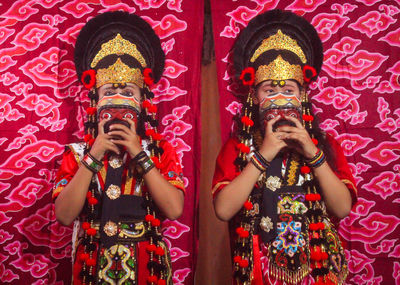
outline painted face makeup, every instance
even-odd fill
[[[97,108],[98,110],[98,115],[99,121],[106,120],[118,119],[123,120],[130,119],[134,121],[137,120],[137,117],[140,112],[140,103],[134,96],[128,97],[124,96],[120,94],[114,94],[116,95],[106,96],[99,100]]]
[[[126,119],[132,120],[136,124],[138,120],[138,116],[140,112],[140,102],[133,96],[124,96],[120,94],[113,94],[115,95],[105,96],[99,100],[98,105],[98,114],[99,122],[103,120],[107,120],[104,126],[104,131],[107,133],[109,129],[112,124],[123,124],[129,128],[130,126]]]
[[[294,94],[287,94],[279,92],[270,94],[262,100],[259,107],[261,124],[264,126],[268,121],[273,119],[280,115],[281,119],[274,124],[273,128],[275,129],[280,126],[284,125],[295,126],[294,123],[286,119],[288,117],[292,117],[297,119],[301,121],[301,102],[298,97]]]

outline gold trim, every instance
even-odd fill
[[[164,252],[166,253],[163,258],[164,258],[166,268],[166,272],[167,276],[163,276],[166,277],[166,284],[171,285],[173,284],[172,277],[172,268],[170,256],[170,252],[168,247],[167,246],[164,241],[160,241],[159,243],[158,241],[158,245],[163,248]]]
[[[109,66],[108,68],[98,69],[96,75],[96,89],[106,84],[113,83],[111,84],[120,83],[133,83],[142,88],[144,80],[143,74],[139,68],[130,68],[128,65],[124,64],[119,57],[114,64]]]
[[[58,186],[57,188],[53,189],[52,196],[53,200],[55,198],[58,193],[58,196],[60,192],[61,194],[61,192],[65,187],[65,185],[61,185],[63,186]]]
[[[122,158],[114,155],[115,156],[111,156],[109,160],[109,165],[114,169],[121,167],[123,162]]]
[[[231,182],[229,181],[224,181],[217,183],[213,188],[212,190],[212,194],[214,194],[220,186],[229,184]]]
[[[289,36],[285,34],[279,29],[277,33],[263,40],[261,44],[254,53],[249,62],[254,62],[260,55],[269,50],[275,49],[276,50],[286,50],[290,51],[294,53],[299,57],[304,65],[307,61],[306,57],[303,51],[296,41]]]
[[[266,187],[272,191],[275,191],[281,187],[281,183],[282,183],[280,178],[276,176],[269,176],[265,183]]]
[[[298,81],[302,86],[304,82],[304,78],[302,69],[300,65],[291,64],[284,60],[280,55],[268,65],[260,65],[257,70],[255,76],[255,86],[262,82],[266,80],[288,80],[290,79]]]
[[[357,190],[357,189],[353,183],[353,182],[347,179],[341,179],[341,180],[344,184],[348,184],[352,186],[354,191],[355,191],[356,195],[358,191]]]
[[[130,177],[128,174],[126,180],[125,184],[125,188],[124,193],[126,195],[131,195],[133,191],[132,192],[133,177]]]
[[[119,244],[112,246],[104,251],[104,257],[106,258],[107,262],[103,268],[99,269],[98,276],[100,279],[100,281],[105,281],[109,284],[113,284],[117,285],[122,284],[127,280],[136,280],[135,269],[131,271],[127,265],[128,260],[132,257],[134,260],[135,266],[136,268],[136,259],[134,253],[132,256],[130,249],[126,246]],[[125,272],[124,276],[116,282],[107,275],[108,270],[110,270],[113,264],[113,259],[116,255],[121,258],[121,266]]]
[[[112,200],[114,200],[120,197],[121,195],[121,188],[119,186],[112,184],[107,188],[106,193],[106,195]]]
[[[69,150],[70,149],[74,156],[76,160],[76,161],[78,165],[81,161],[79,154],[78,154],[72,145],[68,145]]]
[[[104,225],[103,230],[107,235],[108,236],[110,237],[116,235],[118,230],[117,224],[111,221],[109,221]]]
[[[267,217],[262,217],[260,222],[260,226],[262,230],[268,233],[269,232],[272,230],[274,225],[270,217],[266,216]]]
[[[297,182],[298,177],[296,177],[296,174],[298,166],[299,166],[298,157],[297,155],[293,155],[293,159],[289,160],[291,161],[291,163],[287,169],[288,173],[287,185],[290,186],[295,185]]]
[[[146,230],[145,226],[144,226],[143,222],[139,222],[141,223],[135,223],[135,230],[129,230],[121,228],[121,227],[119,224],[120,230],[119,235],[117,235],[121,238],[139,238],[143,236],[145,234]]]
[[[101,48],[94,58],[91,63],[91,68],[95,68],[99,61],[105,57],[112,54],[121,55],[126,54],[130,55],[136,59],[140,63],[142,67],[146,67],[147,65],[145,60],[141,53],[138,50],[135,44],[125,39],[118,33],[113,39],[101,45]]]
[[[174,180],[167,180],[169,183],[175,187],[181,188],[184,189],[184,183],[180,181]]]

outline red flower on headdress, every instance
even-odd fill
[[[309,83],[317,74],[317,72],[314,67],[307,65],[306,64],[303,68],[303,74],[305,82]]]
[[[151,86],[153,83],[154,85],[154,78],[153,73],[151,68],[145,68],[143,71],[144,81],[146,85]]]
[[[253,67],[246,67],[242,72],[239,78],[241,80],[242,80],[243,85],[250,86],[254,84],[255,78],[255,71]]]
[[[91,69],[83,72],[81,77],[81,81],[85,87],[85,88],[89,89],[89,90],[95,86],[96,80],[96,71],[92,69]]]

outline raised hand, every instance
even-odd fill
[[[124,146],[128,152],[132,156],[130,157],[135,157],[139,152],[143,150],[141,145],[140,136],[136,132],[136,127],[135,122],[129,119],[126,119],[130,126],[129,128],[121,124],[115,124],[111,125],[109,135],[112,136],[111,141],[112,142],[117,145]],[[120,137],[117,139],[114,137]]]
[[[105,133],[104,130],[104,125],[107,121],[106,120],[102,120],[98,125],[98,135],[95,140],[95,141],[90,151],[90,152],[92,156],[100,161],[102,160],[104,156],[107,151],[111,151],[117,153],[119,155],[120,151],[117,145],[112,141],[112,137],[109,133]]]
[[[295,127],[289,126],[283,126],[279,127],[279,131],[283,133],[282,138],[290,148],[295,149],[299,153],[303,155],[306,159],[310,159],[314,157],[318,150],[318,149],[313,142],[308,132],[300,122],[298,119],[289,116],[285,118],[289,120],[296,125]]]
[[[262,156],[267,160],[269,161],[269,162],[273,160],[280,150],[287,146],[286,142],[283,140],[285,133],[280,131],[273,132],[273,126],[281,117],[282,116],[278,116],[273,119],[267,122],[266,125],[264,139],[259,151]]]

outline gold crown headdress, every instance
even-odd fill
[[[304,83],[304,79],[302,67],[300,65],[292,64],[286,61],[278,54],[278,57],[268,65],[260,65],[255,73],[255,85],[257,85],[263,81],[268,80],[273,80],[277,81],[284,80],[293,79],[297,81],[302,85]]]
[[[93,59],[91,63],[91,68],[94,68],[100,60],[107,56],[111,54],[121,55],[126,54],[130,55],[136,59],[141,65],[144,69],[147,66],[146,61],[138,50],[135,44],[125,39],[118,33],[114,38],[107,42],[101,45],[101,49],[100,50]]]
[[[256,50],[250,60],[250,62],[254,62],[261,54],[269,50],[275,49],[276,50],[287,50],[292,52],[298,56],[304,65],[307,61],[306,56],[301,48],[298,44],[296,40],[293,39],[289,36],[285,34],[280,30],[278,30],[277,33],[263,40],[260,46]]]
[[[144,79],[141,70],[138,68],[132,68],[122,62],[122,61],[119,57],[115,63],[106,68],[98,69],[96,75],[96,87],[99,88],[99,87],[109,83],[115,84],[122,83],[133,83],[142,88]],[[113,39],[101,45],[100,51],[96,54],[91,63],[91,67],[94,68],[98,63],[102,59],[109,55],[113,54],[120,55],[127,54],[135,58],[143,68],[146,67],[146,62],[142,55],[137,49],[136,45],[125,39],[118,33]]]
[[[122,83],[133,83],[142,88],[144,80],[143,74],[139,68],[130,68],[128,65],[124,64],[119,57],[116,62],[108,67],[103,69],[98,69],[96,75],[96,87],[99,88],[99,87],[109,83],[115,84]]]

